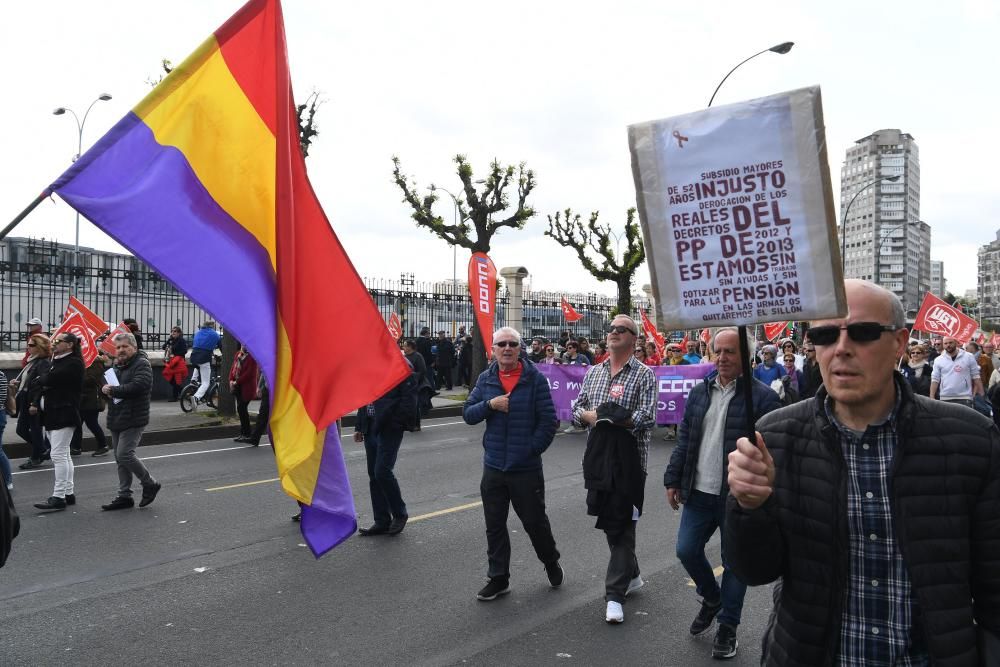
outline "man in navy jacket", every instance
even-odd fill
[[[479,377],[464,406],[463,417],[470,426],[486,420],[483,439],[484,463],[481,491],[487,530],[489,581],[476,595],[479,600],[488,601],[510,592],[509,582],[510,542],[506,524],[511,504],[522,523],[539,559],[544,564],[550,586],[557,587],[562,583],[563,573],[544,503],[544,480],[541,455],[552,442],[558,423],[547,380],[529,360],[519,358],[521,335],[512,327],[501,327],[493,336],[493,362]]]

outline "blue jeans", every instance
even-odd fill
[[[722,550],[723,571],[721,589],[704,552],[705,546],[717,529],[721,531],[724,524],[726,496],[709,494],[693,489],[683,508],[676,546],[677,556],[696,585],[696,592],[710,603],[722,602],[722,609],[718,617],[719,622],[734,626],[740,623],[746,585],[737,579],[727,565],[727,554],[724,544]]]
[[[387,527],[393,518],[403,518],[408,516],[406,506],[401,496],[401,490],[393,472],[404,432],[394,428],[387,428],[377,435],[365,433],[365,447],[371,499],[375,525]]]

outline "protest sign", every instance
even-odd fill
[[[688,392],[715,369],[715,365],[710,363],[703,364],[652,367],[657,383],[657,412],[656,421],[657,425],[678,424],[682,420]],[[578,397],[584,378],[588,368],[583,366],[548,364],[539,364],[535,367],[547,378],[558,418],[563,421],[572,421],[572,401]]]
[[[492,357],[492,339],[495,313],[496,295],[496,270],[492,261],[484,252],[474,252],[468,266],[468,285],[475,316],[476,326],[483,341],[488,360]]]
[[[929,292],[927,292],[922,303],[914,322],[914,329],[928,332],[934,335],[951,337],[964,344],[970,341],[978,328],[978,322],[954,307],[949,305]]]
[[[79,313],[74,312],[67,316],[59,327],[52,335],[52,339],[63,333],[70,333],[79,339],[84,366],[89,367],[94,361],[98,354],[97,346],[93,336],[87,323]]]
[[[630,126],[628,132],[638,204],[658,319],[682,328],[739,325],[786,320],[808,320],[845,316],[846,307],[819,88],[811,87],[740,103]]]

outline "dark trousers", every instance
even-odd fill
[[[268,427],[270,407],[269,398],[269,391],[265,385],[261,390],[261,401],[256,421],[251,438],[251,443],[258,446],[261,438]]]
[[[726,497],[693,490],[684,505],[676,545],[677,556],[696,585],[696,592],[709,602],[721,601],[722,609],[718,617],[719,621],[734,626],[739,626],[746,587],[728,568],[727,555],[724,541],[721,556],[724,569],[720,586],[704,552],[705,546],[717,529],[721,532],[724,526]]]
[[[377,435],[365,434],[365,447],[371,499],[375,525],[388,526],[393,518],[408,517],[406,506],[402,498],[400,488],[393,471],[397,458],[404,431],[393,428],[384,430]]]
[[[531,541],[538,559],[545,565],[557,562],[560,557],[545,510],[544,489],[544,478],[542,469],[513,472],[505,472],[484,466],[481,488],[487,535],[488,577],[509,578],[509,571],[511,548],[507,525],[509,507],[513,507]]]
[[[180,392],[182,388],[182,384],[174,379],[170,379],[170,383],[172,390],[172,400],[177,401],[179,398]]]
[[[449,390],[453,389],[452,371],[452,367],[437,367],[437,387],[445,387]]]
[[[44,433],[41,423],[41,414],[29,415],[29,402],[25,393],[17,399],[19,414],[15,433],[31,446],[30,458],[34,460],[41,460],[48,450]]]
[[[639,568],[635,552],[636,530],[636,521],[631,521],[625,528],[614,531],[605,531],[606,537],[610,551],[610,556],[606,574],[606,601],[625,602],[625,595],[629,582],[640,574]]]
[[[82,425],[85,424],[90,432],[95,436],[97,449],[101,449],[106,447],[106,436],[99,422],[100,410],[81,410],[80,413],[82,424],[77,426],[73,434],[70,448],[72,452],[80,450],[82,445]]]
[[[244,437],[251,437],[251,426],[248,408],[249,400],[242,400],[239,396],[234,395],[237,411],[240,421],[241,428],[240,431],[240,435]]]

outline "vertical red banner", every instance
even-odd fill
[[[468,283],[471,300],[476,320],[476,326],[484,343],[487,359],[491,359],[496,302],[496,270],[494,264],[486,254],[481,252],[476,252],[471,256],[468,268]]]

